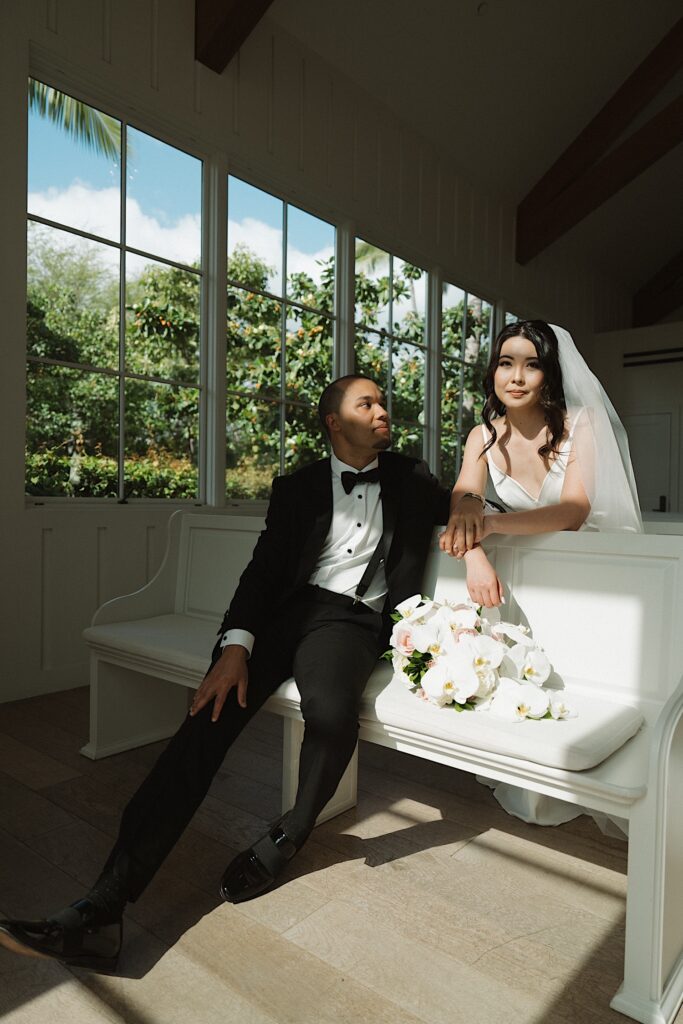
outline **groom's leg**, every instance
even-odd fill
[[[299,784],[295,805],[272,830],[231,862],[222,878],[221,893],[228,902],[240,902],[258,895],[268,889],[309,835],[321,810],[333,795],[355,748],[358,734],[358,715],[361,696],[367,680],[388,640],[387,620],[364,606],[352,611],[350,599],[312,588],[306,593],[310,612],[294,657],[294,674],[301,697],[301,708],[305,723],[304,737],[300,755]]]
[[[211,722],[211,704],[193,717],[188,716],[124,811],[119,837],[95,886],[78,901],[40,921],[0,920],[0,944],[15,952],[54,958],[66,963],[101,970],[114,970],[122,940],[122,912],[126,902],[138,898],[181,834],[203,798],[229,746],[279,683],[291,674],[292,653],[301,630],[301,616],[294,600],[287,610],[257,642],[250,662],[246,709],[238,706],[235,689],[231,690],[217,722]],[[213,652],[213,661],[221,654],[218,646]]]
[[[177,841],[203,800],[232,743],[281,682],[292,674],[292,630],[275,627],[257,642],[248,664],[247,706],[243,708],[237,703],[237,688],[230,691],[217,722],[211,721],[212,701],[193,717],[188,715],[124,810],[118,838],[104,866],[101,878],[114,874],[125,883],[126,900],[136,901]],[[212,665],[222,652],[218,646],[213,651]]]
[[[301,640],[294,658],[294,674],[301,697],[301,707],[305,728],[300,757],[298,790],[294,808],[283,818],[283,828],[299,847],[311,831],[319,814],[334,794],[355,749],[358,737],[360,701],[367,681],[386,645],[386,629],[381,615],[363,606],[354,610],[347,603],[319,604],[306,636]]]

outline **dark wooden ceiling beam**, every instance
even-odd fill
[[[553,199],[565,188],[605,153],[634,119],[658,94],[683,65],[683,18],[681,18],[617,91],[551,167],[521,203],[519,208],[538,207]]]
[[[666,84],[683,66],[683,18],[681,18],[617,91],[520,203],[517,212],[517,258],[520,263],[526,263],[550,242],[536,248],[537,242],[543,236],[542,225],[566,191],[579,186],[571,195],[577,196],[592,167],[605,154],[633,120],[661,91]],[[641,150],[649,135],[638,132],[636,147]],[[587,213],[581,213],[564,230],[578,222]],[[670,110],[668,114],[664,113],[664,121],[676,114]],[[602,164],[597,177],[601,178],[609,163],[603,169]],[[624,186],[625,182],[616,185],[615,191]],[[642,170],[655,160],[648,162],[643,164]],[[601,202],[612,193],[607,193]]]
[[[537,215],[530,216],[518,215],[516,244],[518,262],[524,264],[569,230],[672,149],[683,142],[683,95],[675,99],[649,121],[569,186]]]
[[[633,302],[633,327],[646,326],[657,322],[683,305],[683,250],[671,260],[636,293]]]
[[[195,0],[195,59],[220,75],[248,37],[273,0]]]

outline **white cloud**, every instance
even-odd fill
[[[229,251],[233,250],[236,245],[243,245],[264,260],[274,271],[270,279],[270,287],[279,289],[282,261],[282,231],[254,218],[246,217],[241,221],[229,220],[228,229]],[[314,281],[319,281],[321,268],[316,261],[328,259],[334,254],[333,246],[328,246],[310,254],[289,246],[287,257],[288,274],[296,272],[304,272],[310,275]]]
[[[119,239],[119,190],[115,188],[94,189],[79,181],[74,181],[65,189],[50,188],[42,192],[30,192],[28,198],[29,212],[53,221],[113,240]],[[127,199],[127,241],[129,245],[178,262],[191,264],[198,258],[201,248],[201,224],[199,215],[185,215],[169,226],[164,226],[155,218],[145,213],[135,199]],[[282,232],[254,218],[247,217],[240,221],[229,220],[229,244],[231,249],[238,243],[245,245],[279,273],[282,253]],[[290,248],[288,254],[288,273],[304,271],[319,281],[320,269],[316,262],[333,256],[333,248],[329,246],[312,253]],[[115,250],[104,251],[105,262],[116,262],[118,258]]]
[[[29,193],[28,200],[29,212],[63,224],[118,241],[120,208],[119,192],[117,188],[94,189],[76,180],[64,190],[50,188],[46,191]],[[178,262],[191,263],[198,259],[201,249],[201,225],[199,215],[185,215],[171,226],[164,226],[153,217],[145,214],[136,200],[127,199],[127,244]]]

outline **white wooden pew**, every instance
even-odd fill
[[[671,1024],[683,997],[683,816],[680,812],[683,773],[683,536],[607,535],[579,532],[524,538],[492,538],[486,545],[509,594],[504,618],[528,623],[548,654],[579,715],[568,721],[506,723],[485,714],[460,714],[418,701],[403,685],[392,681],[389,665],[381,663],[366,687],[360,717],[361,738],[629,820],[630,827],[624,981],[610,1005],[643,1024]],[[96,759],[172,735],[186,713],[188,689],[196,688],[204,676],[220,619],[240,573],[248,561],[263,520],[210,512],[176,513],[170,519],[168,550],[158,575],[142,590],[102,605],[84,635],[91,651],[91,733],[83,754]],[[288,680],[265,706],[284,717],[283,811],[294,803],[302,726],[296,682]],[[426,567],[424,593],[444,598],[464,598],[464,565],[440,554],[435,542]],[[355,804],[356,758],[319,821]]]

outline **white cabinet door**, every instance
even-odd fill
[[[645,512],[657,511],[668,512],[675,510],[676,499],[672,492],[671,469],[672,419],[671,413],[625,415],[623,422],[628,434],[631,455],[638,491],[641,509]]]

